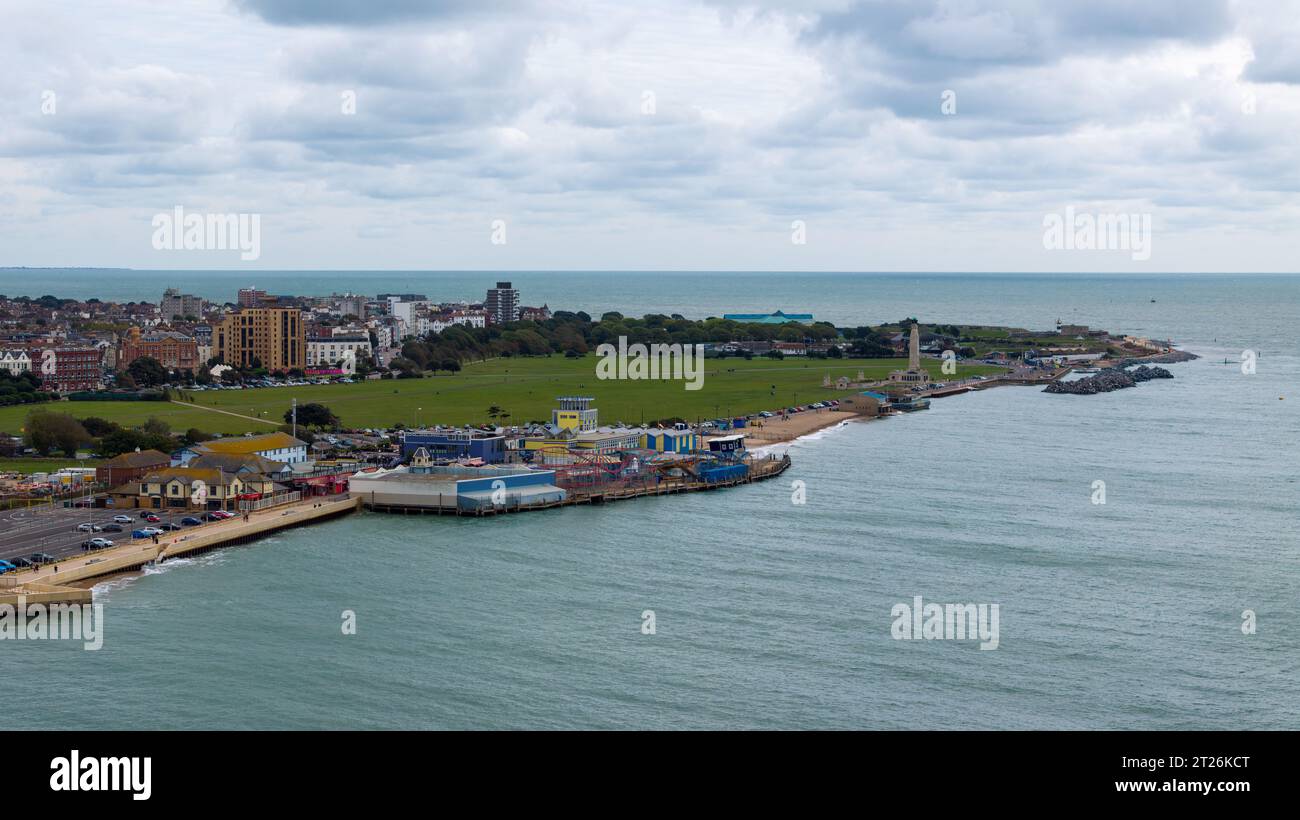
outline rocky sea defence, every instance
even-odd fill
[[[1106,369],[1093,376],[1069,382],[1061,381],[1051,383],[1042,391],[1049,393],[1084,395],[1092,395],[1136,386],[1140,382],[1156,379],[1173,378],[1173,374],[1164,368],[1141,365],[1130,370],[1123,366]]]

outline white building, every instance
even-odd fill
[[[439,313],[417,314],[414,325],[414,333],[419,336],[424,336],[430,333],[440,333],[444,330],[454,325],[482,328],[486,326],[487,316],[486,312],[464,311],[458,311],[449,313]]]
[[[31,361],[28,353],[24,350],[18,351],[4,351],[0,356],[0,369],[8,373],[9,375],[14,376],[31,371]]]
[[[328,367],[343,359],[347,351],[351,350],[357,359],[371,356],[371,347],[368,335],[355,336],[309,337],[306,342],[306,365],[310,368]]]

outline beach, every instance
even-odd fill
[[[832,409],[821,409],[795,414],[785,418],[777,417],[757,420],[745,429],[746,446],[751,449],[755,447],[791,441],[823,429],[837,425],[842,422],[865,417],[858,414]]]

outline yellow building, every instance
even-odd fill
[[[571,431],[577,433],[583,433],[595,431],[598,426],[598,411],[590,406],[594,398],[583,396],[564,396],[557,399],[560,405],[552,414],[552,425],[558,429]]]
[[[306,367],[306,337],[301,311],[295,308],[245,308],[235,313],[229,314],[213,329],[213,355],[229,365],[237,367],[263,367],[273,372]]]

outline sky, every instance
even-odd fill
[[[1300,269],[1300,2],[1117,0],[1055,3],[873,0],[620,2],[475,0],[116,0],[112,3],[5,0],[0,22],[0,266],[73,266],[183,269],[1057,271],[1292,272]],[[187,214],[257,217],[257,253],[214,247],[168,248],[158,234],[178,206]],[[1069,214],[1071,235],[1087,220],[1150,221],[1145,255],[1100,233],[1061,246],[1047,227]]]

